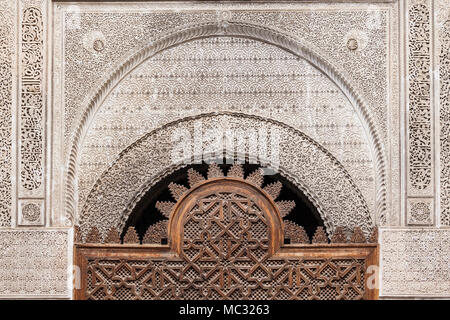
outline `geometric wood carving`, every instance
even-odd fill
[[[134,227],[132,226],[130,226],[127,231],[123,239],[123,243],[128,244],[139,244],[139,238],[137,233]]]
[[[109,231],[104,240],[104,243],[111,244],[120,244],[120,235],[117,229],[113,227],[109,230]]]
[[[277,181],[273,183],[268,185],[267,185],[263,188],[274,200],[277,199],[281,191],[282,187],[282,186],[281,182]]]
[[[175,200],[179,200],[183,194],[187,192],[188,189],[184,186],[171,182],[168,186],[169,189],[172,196]]]
[[[208,166],[207,179],[209,179],[223,177],[224,175],[223,171],[221,169],[217,164],[218,163],[212,163]]]
[[[290,239],[290,243],[293,244],[309,244],[310,240],[304,228],[289,220],[284,220],[284,229],[285,239]]]
[[[97,228],[95,226],[91,228],[86,237],[85,242],[86,243],[101,243],[102,241],[101,236]]]
[[[88,278],[96,281],[87,281],[85,291],[76,294],[76,298],[94,300],[176,300],[180,299],[199,300],[225,300],[230,299],[259,300],[266,299],[277,300],[296,299],[305,300],[358,300],[369,297],[368,291],[365,287],[365,259],[346,258],[338,259],[316,258],[311,257],[306,260],[300,260],[289,258],[271,260],[266,263],[257,264],[253,270],[245,266],[240,268],[235,266],[219,267],[213,269],[206,267],[196,270],[189,263],[165,257],[156,258],[148,260],[116,257],[114,259],[96,258],[87,258],[85,262]],[[207,264],[206,258],[199,261]]]
[[[324,243],[328,243],[328,238],[324,229],[322,226],[318,226],[315,233],[313,236],[312,241],[313,244]]]
[[[191,168],[188,171],[188,181],[190,188],[194,187],[197,184],[205,180],[205,178],[199,173],[195,170]]]
[[[280,200],[282,201],[277,201],[275,202],[280,211],[281,218],[286,216],[294,209],[296,204],[295,201],[291,200]]]
[[[376,245],[358,245],[353,249],[334,247],[330,248],[322,247],[322,252],[319,256],[315,245],[297,247],[293,244],[271,256],[269,249],[269,234],[264,216],[254,204],[248,202],[248,206],[241,207],[243,216],[231,213],[220,217],[220,210],[212,211],[195,205],[184,220],[184,239],[180,254],[176,254],[165,246],[150,247],[142,246],[127,247],[123,245],[113,248],[84,248],[81,244],[76,247],[76,262],[82,269],[82,289],[75,291],[75,298],[96,300],[111,299],[148,299],[152,300],[193,299],[211,300],[234,299],[372,299],[376,298],[376,291],[366,288],[366,265],[377,264]],[[347,250],[344,258],[332,258],[340,250]],[[127,254],[116,249],[127,248]],[[302,253],[302,258],[298,258],[297,253]]]
[[[145,244],[162,244],[162,240],[167,238],[167,228],[168,220],[161,220],[150,226],[147,230],[143,238],[142,243]]]
[[[351,236],[350,241],[352,243],[365,243],[366,241],[366,240],[365,236],[360,227],[354,227],[353,232]]]
[[[346,230],[342,227],[338,226],[339,227],[336,227],[334,232],[331,238],[331,243],[347,243],[347,237],[345,231]]]
[[[169,218],[170,216],[170,214],[174,205],[174,203],[169,201],[157,201],[156,205],[155,206],[161,213],[164,217]]]
[[[262,174],[261,169],[256,169],[256,170],[249,174],[245,180],[250,183],[258,187],[261,187],[264,181],[264,179]]]
[[[235,164],[228,170],[227,175],[228,177],[232,177],[244,179],[244,171],[242,166],[238,164]]]

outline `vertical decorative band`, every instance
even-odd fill
[[[429,0],[413,0],[409,2],[408,13],[409,17],[408,48],[408,100],[409,104],[408,127],[408,165],[409,169],[408,180],[408,196],[433,196],[433,184],[432,125],[431,92],[432,71],[431,64],[431,13]]]
[[[21,83],[20,136],[20,179],[21,191],[20,196],[42,196],[43,180],[43,134],[44,130],[43,107],[43,89],[42,85],[43,71],[43,23],[41,10],[34,7],[28,7],[23,12],[23,19],[21,25],[21,55],[22,70]]]
[[[442,26],[438,32],[440,45],[439,56],[440,100],[440,166],[441,174],[440,179],[441,189],[441,193],[440,197],[441,201],[441,225],[450,226],[450,8],[448,7],[449,3],[447,2],[442,7]]]
[[[0,6],[0,227],[11,227],[11,221],[12,187],[11,181],[12,159],[11,146],[12,148],[12,83],[13,79],[12,68],[12,57],[14,53],[13,44],[14,42],[13,37],[14,33],[12,19],[4,8]]]

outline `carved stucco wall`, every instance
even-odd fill
[[[61,28],[64,28],[65,60],[65,94],[67,109],[65,113],[65,137],[74,131],[82,116],[79,106],[89,98],[89,91],[103,82],[102,77],[108,76],[112,68],[126,59],[133,50],[141,48],[177,28],[201,23],[214,22],[226,25],[227,21],[250,23],[274,29],[292,36],[304,42],[329,59],[332,64],[340,67],[340,71],[354,81],[352,83],[362,92],[376,115],[381,131],[387,136],[387,117],[383,109],[388,103],[388,76],[386,64],[386,51],[389,31],[388,27],[389,11],[385,8],[346,5],[344,11],[342,6],[316,6],[317,10],[311,10],[314,6],[269,6],[264,6],[258,10],[251,10],[252,6],[223,7],[211,6],[199,6],[197,10],[190,7],[163,5],[156,7],[141,5],[122,8],[104,6],[91,8],[80,5],[76,7],[70,6],[61,7],[60,18]],[[349,38],[358,38],[360,46],[356,53],[348,50],[346,43]],[[104,48],[98,51],[92,48],[95,40],[104,40]],[[78,79],[88,79],[95,85],[85,86]],[[111,25],[111,21],[117,22]]]
[[[0,298],[17,298],[36,297],[43,298],[47,297],[58,298],[67,298],[71,296],[70,288],[70,284],[72,268],[70,264],[72,240],[72,232],[67,229],[41,229],[39,230],[0,230]]]

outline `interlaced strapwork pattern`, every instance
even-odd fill
[[[197,200],[183,217],[182,246],[179,257],[171,258],[137,259],[118,259],[88,258],[87,295],[88,299],[362,299],[364,294],[364,259],[310,259],[306,260],[271,256],[269,251],[270,237],[269,223],[266,216],[253,200],[241,194],[226,192],[216,192]]]

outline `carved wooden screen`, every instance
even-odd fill
[[[377,291],[366,288],[366,271],[368,265],[376,264],[376,245],[349,244],[335,245],[289,245],[278,252],[276,256],[268,259],[260,258],[252,253],[247,257],[218,261],[210,257],[202,255],[198,262],[189,258],[185,260],[179,258],[167,247],[151,245],[127,245],[118,246],[77,244],[76,259],[81,269],[81,288],[75,291],[75,298],[100,300],[107,299],[281,299],[377,299]]]
[[[171,210],[167,227],[169,245],[134,244],[76,244],[75,260],[81,271],[81,287],[75,290],[75,297],[79,299],[364,299],[376,298],[376,290],[367,289],[367,266],[377,264],[377,244],[355,243],[329,244],[325,243],[283,245],[283,239],[292,229],[284,225],[280,211],[268,192],[242,179],[234,177],[217,177],[196,183],[195,187],[181,196]],[[324,232],[319,229],[314,242],[323,242]]]

